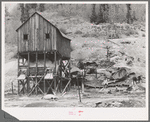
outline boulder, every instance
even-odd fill
[[[48,94],[44,96],[40,99],[51,100],[57,100],[58,98],[58,97],[52,94]]]

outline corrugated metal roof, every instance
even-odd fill
[[[36,14],[37,14],[49,23],[57,29],[63,37],[68,39],[70,41],[72,40],[63,33],[54,25],[41,15],[37,12],[36,12],[32,14],[23,24],[16,29],[17,32],[30,18]]]

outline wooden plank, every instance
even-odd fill
[[[36,40],[35,42],[36,31],[35,30],[36,26],[35,15],[33,17],[34,28],[33,29],[34,34],[33,35],[33,51],[36,51],[36,49],[35,46],[36,48],[35,44]]]
[[[18,48],[18,51],[16,52],[20,52],[20,30],[18,30],[17,35]]]
[[[60,52],[60,48],[61,50],[60,45],[61,45],[60,34],[58,31],[59,30],[56,30],[57,38],[56,44],[57,44],[56,50]]]
[[[20,56],[18,51],[18,77],[19,75],[20,66],[19,68],[19,62]]]
[[[19,80],[25,80],[26,78],[27,77],[23,74],[22,74],[16,79]]]
[[[80,103],[81,102],[81,98],[80,91],[79,83],[78,76],[77,77],[77,83],[78,87],[79,99]]]
[[[56,71],[56,51],[54,52],[54,56],[55,68],[55,76],[57,72]],[[56,92],[56,78],[54,82],[54,88]]]
[[[24,30],[23,34],[27,34],[26,30],[27,32],[27,24],[24,24],[23,26]],[[27,40],[24,40],[24,51],[28,51],[25,49],[27,48],[26,45]]]
[[[60,70],[59,68],[60,72],[60,92],[62,92],[62,59],[60,59]]]
[[[28,40],[26,40],[26,51],[29,51],[29,44],[28,46],[29,40],[29,19],[26,24],[27,24],[27,27],[26,34],[28,34]]]
[[[50,34],[49,45],[49,50],[52,50],[52,28],[51,30],[52,26],[53,25],[49,24],[49,29],[50,33],[48,34]]]
[[[35,51],[34,46],[35,48],[35,42],[34,44],[35,40],[35,35],[34,26],[35,28],[34,16],[30,19],[32,19],[32,29],[31,27],[32,33],[32,37],[31,35],[32,41],[32,46],[31,51]]]
[[[54,39],[55,35],[54,37],[55,31],[54,32],[55,28],[53,26],[53,31],[52,35],[53,39],[53,47],[52,45],[53,48],[51,49],[55,50],[54,46],[55,44],[55,37]]]
[[[51,33],[50,29],[51,27],[49,23],[47,23],[47,32],[49,35],[50,36],[51,36]],[[47,48],[50,52],[50,48],[51,44],[50,46],[51,39],[49,38],[47,41]]]
[[[54,50],[56,50],[56,39],[57,41],[56,36],[57,38],[56,33],[56,28],[54,28],[54,33],[53,31],[54,37]]]
[[[22,52],[24,52],[25,51],[24,44],[25,46],[23,37],[24,31],[24,26],[21,27],[21,32],[22,44],[20,45],[22,45],[21,49],[22,47]]]
[[[37,35],[36,33],[37,40],[36,38],[37,42],[37,50],[40,51],[39,48],[41,44],[39,40],[40,40],[40,36],[39,27],[39,15],[36,15],[36,27]]]
[[[37,73],[38,61],[38,53],[36,48],[36,85],[37,83]],[[36,95],[38,91],[38,90],[36,86],[35,92],[36,90]]]
[[[44,70],[46,70],[46,52],[44,50]],[[43,84],[44,88],[44,94],[46,92],[46,88],[45,79],[44,80],[44,86]]]
[[[49,51],[49,48],[48,45],[49,47],[48,43],[49,39],[46,39],[46,50]],[[46,33],[44,34],[48,33],[48,22],[46,22]]]
[[[23,45],[22,40],[22,31],[20,27],[19,32],[20,30],[20,35],[19,42],[20,40],[19,46],[20,44],[19,48],[20,46],[20,52],[22,52],[22,43]]]
[[[47,75],[43,78],[47,80],[53,79],[53,73],[50,73],[46,74]],[[45,88],[44,87],[44,89],[45,89]]]
[[[43,18],[42,17],[38,18],[40,19],[39,24],[40,22],[39,27],[40,32],[39,30],[40,34],[40,41],[39,50],[42,51],[44,50],[44,44],[43,31],[44,30],[43,27]]]
[[[28,43],[29,51],[32,51],[33,44],[33,40],[31,39],[33,39],[32,34],[33,33],[32,30],[32,18],[30,18],[29,23],[29,42]]]
[[[45,34],[47,33],[47,23],[44,19],[43,24],[44,22],[44,34],[43,32],[44,40],[44,50],[48,51],[47,48],[47,42]]]
[[[38,20],[38,16],[39,15],[35,14],[35,26],[36,24],[35,29],[35,50],[36,48],[38,52],[38,42],[39,44],[38,37],[38,25],[39,27]]]
[[[28,71],[27,78],[27,92],[29,92],[29,86],[30,88],[29,79],[30,71],[29,73],[30,61],[30,53],[28,51],[28,68],[27,73]]]
[[[53,26],[51,26],[51,50],[53,50]]]
[[[20,84],[18,79],[18,96],[20,93]]]

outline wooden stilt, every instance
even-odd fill
[[[28,64],[27,77],[27,93],[29,93],[29,86],[30,88],[29,84],[30,86],[29,81],[29,73],[30,61],[30,53],[28,51]]]
[[[19,62],[20,56],[18,52],[18,74],[17,74],[19,77],[19,70],[20,70],[19,66]],[[19,79],[18,81],[18,96],[19,94],[20,88],[19,83]]]
[[[82,93],[84,93],[84,74],[82,74]]]
[[[46,70],[46,52],[44,50],[44,70]],[[44,84],[43,85],[44,89],[44,93],[46,93],[46,89],[45,80],[44,78]]]
[[[38,53],[36,48],[36,85],[37,83],[37,73],[38,61]],[[36,96],[38,91],[37,87],[36,86],[35,92],[36,90]]]
[[[71,71],[70,63],[70,59],[68,60],[69,64],[68,66],[69,70],[69,78],[71,78],[71,76],[70,69]],[[71,83],[69,83],[69,91],[71,87]]]
[[[69,80],[62,93],[63,94],[67,88],[71,80],[70,78]]]
[[[60,59],[60,68],[59,66],[60,72],[60,89],[59,89],[61,93],[62,91],[62,59]]]
[[[54,58],[55,66],[55,70],[54,74],[56,75],[57,71],[56,73],[56,51],[54,51]],[[56,93],[56,76],[54,79],[54,89]]]
[[[81,102],[81,98],[79,85],[78,74],[77,76],[77,80],[78,90],[79,98],[79,102]]]

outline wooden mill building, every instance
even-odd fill
[[[41,92],[42,93],[46,93],[49,91],[47,90],[56,91],[60,88],[61,90],[62,88],[63,80],[61,79],[67,79],[69,82],[70,72],[70,62],[69,64],[71,48],[70,47],[70,42],[71,40],[64,35],[59,29],[47,20],[42,16],[38,13],[36,12],[30,17],[16,30],[17,32],[18,55],[18,93],[27,93],[29,94]],[[48,60],[52,61],[53,65],[54,63],[54,68],[51,69],[51,68],[46,65],[48,64],[46,64]],[[39,60],[43,60],[43,66],[39,65]],[[31,67],[31,63],[36,65],[32,66]],[[63,72],[64,76],[61,76]]]

